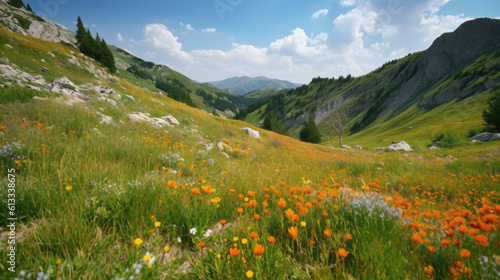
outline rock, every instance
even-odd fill
[[[8,44],[4,44],[4,47],[13,49],[13,47],[12,46]]]
[[[152,127],[156,128],[160,128],[164,126],[170,126],[169,122],[168,122],[161,118],[151,118],[152,122]]]
[[[372,149],[376,151],[380,150],[384,150],[387,148],[383,147],[375,147],[377,148]]]
[[[362,146],[358,145],[356,145],[355,144],[354,149],[362,150],[363,149]]]
[[[79,91],[79,87],[73,84],[67,77],[62,77],[64,78],[59,78],[52,81],[52,85],[56,85],[60,87],[74,91]]]
[[[135,98],[134,97],[130,95],[124,94],[125,96],[133,101],[135,101]]]
[[[226,149],[230,150],[231,148],[226,144],[222,142],[220,142],[216,145],[219,150],[222,151]]]
[[[224,156],[228,159],[229,159],[229,155],[227,153],[223,152],[221,152],[223,156]]]
[[[404,141],[402,141],[397,143],[389,145],[387,148],[389,151],[396,151],[400,150],[407,151],[413,151],[413,149]]]
[[[133,112],[129,113],[129,119],[134,122],[151,122],[151,118],[143,113],[139,112]]]
[[[470,140],[475,141],[488,142],[498,140],[500,140],[500,133],[493,133],[486,132],[482,133],[470,138]]]
[[[117,107],[118,105],[116,101],[112,99],[104,97],[98,97],[97,100],[102,100],[107,102],[111,104],[112,106]]]
[[[48,72],[49,70],[49,69],[45,67],[41,67],[40,70],[40,71],[44,72]]]
[[[351,149],[351,147],[346,145],[341,145],[342,148]]]
[[[80,63],[76,60],[71,58],[69,58],[68,61],[69,63],[76,66],[81,67]]]
[[[260,138],[260,134],[259,132],[248,127],[245,127],[240,129],[243,130],[251,137],[256,138]]]
[[[101,117],[100,119],[100,123],[103,124],[113,124],[113,120],[112,117],[105,115],[97,111],[95,112]]]
[[[165,116],[160,118],[166,121],[172,126],[179,126],[180,124],[177,119],[170,115],[169,116]]]
[[[34,90],[41,91],[41,89],[42,88],[38,87],[31,85],[27,85],[27,87]]]
[[[5,64],[9,64],[9,59],[6,57],[0,57],[0,63]]]
[[[405,153],[406,154],[402,154],[402,157],[409,157],[409,155]]]
[[[433,150],[440,149],[439,147],[432,145],[434,146],[429,147],[429,150]]]

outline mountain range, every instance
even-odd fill
[[[301,86],[302,84],[293,83],[288,81],[276,79],[272,79],[262,76],[252,78],[246,76],[238,77],[237,76],[220,81],[208,82],[220,89],[231,89],[241,95],[244,95],[255,90],[269,88],[286,89],[295,88]]]

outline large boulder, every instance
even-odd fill
[[[500,140],[500,133],[493,133],[486,132],[482,133],[470,138],[470,140],[475,141],[487,142],[491,141]]]
[[[248,127],[245,127],[240,129],[243,130],[251,137],[256,138],[260,138],[260,134],[259,132]]]
[[[170,116],[164,116],[160,118],[168,122],[170,126],[178,126],[180,125],[179,121],[175,118],[173,116],[169,115]]]
[[[392,144],[387,147],[387,150],[392,151],[396,151],[400,150],[407,151],[412,151],[414,150],[410,147],[411,146],[404,141],[402,141],[397,143]]]
[[[79,91],[79,87],[77,86],[66,77],[61,78],[55,79],[54,79],[51,83],[53,87],[56,86],[74,91]]]

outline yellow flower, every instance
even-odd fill
[[[68,191],[72,190],[72,186],[71,185],[67,185],[65,189]]]
[[[154,224],[155,228],[159,227],[161,224],[160,222],[156,221]]]
[[[221,254],[217,254],[216,256],[219,260],[221,258]]]
[[[248,240],[244,238],[244,239],[241,240],[242,244],[247,244]]]
[[[304,221],[302,221],[301,224],[302,227],[305,227],[306,226],[306,222]]]
[[[134,243],[138,246],[142,244],[143,242],[143,240],[139,238],[135,239]]]
[[[248,278],[252,278],[254,275],[254,273],[250,270],[249,269],[246,273],[246,275]]]
[[[56,262],[56,265],[60,264],[62,260],[60,259],[59,258]]]
[[[151,255],[147,254],[149,255],[145,255],[144,257],[144,261],[149,261],[151,259]]]
[[[233,241],[236,241],[234,242],[238,241],[238,237],[233,237]]]
[[[171,249],[170,248],[168,245],[164,247],[164,251],[167,252]]]

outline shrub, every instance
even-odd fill
[[[439,132],[431,137],[433,143],[437,143],[440,147],[445,148],[453,148],[459,146],[465,145],[467,143],[466,138],[458,134],[448,132],[448,133]]]
[[[0,104],[4,104],[6,103],[18,101],[22,103],[28,102],[30,100],[35,96],[40,96],[39,92],[35,90],[23,87],[16,85],[8,87],[0,87]]]

